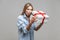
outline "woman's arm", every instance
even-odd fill
[[[29,23],[26,28],[28,31],[29,31],[32,24],[33,23]]]
[[[43,22],[39,24],[41,25],[38,25],[35,29],[35,31],[39,30],[44,23],[45,16],[42,21]]]
[[[35,31],[39,30],[43,24],[41,22],[40,25],[38,25],[35,29]]]
[[[26,29],[29,31],[32,24],[32,22],[33,24],[36,19],[35,17],[31,17],[33,18],[31,19],[29,24],[27,25]]]

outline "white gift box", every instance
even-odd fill
[[[40,25],[38,24],[42,23],[42,19],[45,17],[44,23],[46,23],[48,21],[49,17],[49,16],[42,11],[32,11],[32,14],[30,18],[31,20],[32,16],[36,17],[36,24]]]

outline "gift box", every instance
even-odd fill
[[[41,22],[42,24],[43,18],[45,18],[44,21],[44,23],[48,23],[47,22],[49,18],[49,17],[45,12],[41,11],[32,11],[30,19],[32,18],[32,16],[36,17],[36,23],[38,26]]]

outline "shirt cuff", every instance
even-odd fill
[[[25,26],[23,30],[25,34],[26,33],[29,32],[26,28]]]

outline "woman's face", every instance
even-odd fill
[[[32,7],[30,5],[26,10],[26,15],[29,17],[32,11]]]

